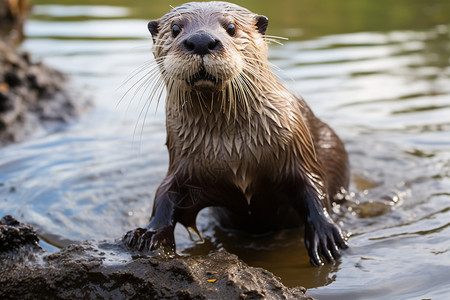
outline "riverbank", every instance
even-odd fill
[[[84,110],[90,105],[86,95],[82,95],[69,87],[66,76],[60,72],[51,68],[40,62],[34,62],[29,53],[16,51],[14,47],[0,40],[0,147],[11,143],[23,141],[30,136],[57,130],[64,126],[81,115]]]
[[[149,257],[134,255],[123,249],[121,242],[107,243],[84,242],[71,245],[55,253],[48,253],[39,246],[39,239],[32,227],[19,222],[11,216],[5,216],[0,221],[0,299],[33,299],[37,297],[63,299],[85,298],[110,299],[255,299],[313,299],[306,296],[303,288],[286,288],[279,279],[269,272],[260,268],[250,267],[235,256],[225,251],[217,251],[207,255],[200,256],[168,258],[158,257]]]

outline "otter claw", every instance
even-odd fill
[[[128,231],[122,239],[122,242],[127,246],[130,248],[134,248],[137,244],[138,243],[140,238],[146,231],[146,229],[142,228],[137,228],[134,230]]]
[[[305,237],[305,244],[309,254],[312,265],[317,266],[323,265],[323,259],[327,260],[327,261],[332,264],[341,257],[340,249],[344,249],[348,248],[348,245],[341,230],[333,222],[325,222],[320,224],[306,224]]]
[[[140,251],[152,251],[157,249],[162,248],[166,249],[172,252],[175,252],[174,232],[172,227],[166,227],[159,230],[152,230],[144,228],[137,228],[126,233],[122,239],[123,243],[128,247]]]

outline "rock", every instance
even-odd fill
[[[38,243],[39,241],[35,231],[31,226],[23,224],[19,222],[11,215],[7,215],[0,220],[0,253],[6,253],[12,251],[21,249],[26,246],[27,246],[36,250],[40,250],[41,249]]]
[[[66,78],[63,74],[40,63],[33,62],[28,53],[16,53],[14,49],[0,40],[0,146],[23,140],[40,129],[45,132],[50,131],[80,115],[83,110],[89,106],[87,99],[66,88]]]
[[[205,256],[183,257],[170,258],[134,256],[122,247],[121,242],[105,243],[84,242],[71,245],[55,253],[48,254],[37,244],[38,238],[31,227],[20,223],[10,216],[6,216],[0,222],[0,299],[34,299],[38,298],[77,299],[83,298],[134,299],[311,299],[305,295],[305,288],[286,288],[277,277],[265,270],[248,266],[234,255],[221,250]]]

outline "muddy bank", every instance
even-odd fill
[[[121,243],[101,243],[85,242],[69,246],[55,253],[47,253],[38,244],[39,239],[31,226],[20,223],[11,216],[7,216],[0,220],[0,299],[25,299],[48,298],[69,299],[80,298],[152,299],[309,299],[302,288],[287,288],[268,271],[258,268],[250,267],[233,255],[223,251],[212,253],[206,256],[180,257],[171,259],[140,257],[135,256],[123,249]]]
[[[29,5],[28,0],[18,0],[12,1],[0,0],[0,146],[22,141],[33,134],[52,131],[56,130],[79,115],[89,104],[88,98],[69,88],[67,84],[67,78],[60,72],[52,69],[40,62],[34,62],[29,53],[18,51],[15,47],[23,38],[22,28],[27,16]]]
[[[11,46],[0,40],[0,146],[22,141],[33,134],[52,131],[56,130],[69,121],[79,116],[89,105],[87,97],[69,89],[66,82],[67,78],[60,72],[52,69],[39,62],[32,61],[29,53],[19,53]]]

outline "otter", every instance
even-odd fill
[[[201,239],[196,223],[196,216],[202,208],[211,207],[222,227],[257,235],[304,225],[304,240],[312,265],[322,265],[325,260],[332,263],[341,256],[341,250],[348,247],[346,238],[330,215],[334,195],[348,187],[349,177],[348,157],[344,145],[332,129],[316,117],[302,98],[289,92],[270,69],[267,56],[268,42],[272,37],[265,35],[269,19],[237,5],[224,2],[192,2],[174,8],[157,20],[150,21],[148,25],[153,41],[152,51],[166,90],[166,143],[169,153],[169,166],[167,174],[156,192],[151,219],[145,227],[129,231],[123,238],[124,244],[131,248],[148,251],[160,248],[175,251],[174,228],[177,222],[183,224],[193,236]]]

